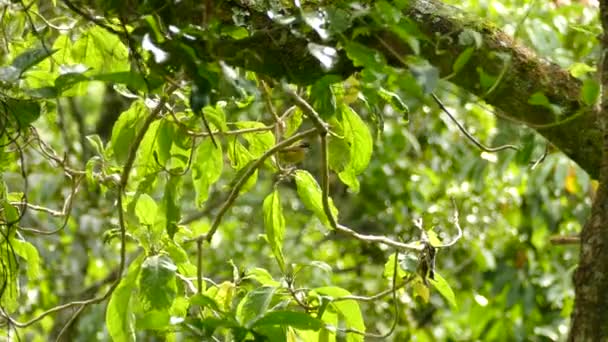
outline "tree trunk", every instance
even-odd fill
[[[596,108],[596,118],[602,133],[603,143],[600,173],[600,184],[593,203],[591,217],[585,225],[581,233],[581,246],[579,264],[574,277],[575,289],[575,304],[572,316],[572,324],[569,337],[569,341],[608,341],[608,59],[605,54],[608,48],[608,0],[601,0],[600,5],[600,16],[603,28],[602,45],[603,56],[598,63],[599,77],[602,87],[601,105]]]

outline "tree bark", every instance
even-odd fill
[[[585,107],[579,100],[581,82],[557,65],[538,57],[533,51],[519,44],[492,24],[470,16],[458,9],[436,0],[410,0],[403,13],[423,34],[420,54],[439,70],[442,77],[452,74],[453,62],[470,46],[459,44],[459,36],[466,31],[478,32],[482,39],[482,46],[475,50],[467,64],[456,74],[451,76],[449,81],[494,106],[498,115],[533,128],[580,166],[594,178],[598,178],[601,159],[601,133],[596,123],[592,108]],[[231,64],[279,79],[283,79],[300,84],[311,84],[329,72],[322,69],[318,60],[308,53],[307,43],[316,40],[319,44],[332,45],[312,37],[293,36],[289,28],[270,21],[263,10],[249,8],[251,21],[259,30],[254,36],[239,40],[223,40],[214,46],[215,56]],[[388,31],[377,31],[361,40],[361,42],[380,51],[389,63],[397,67],[405,68],[395,54],[401,56],[412,54],[407,43]],[[497,87],[489,93],[479,86],[479,70],[494,76],[505,73]],[[562,113],[557,114],[542,106],[529,103],[530,96],[538,92],[543,93]],[[345,77],[359,71],[344,56],[331,72]]]
[[[600,184],[593,203],[591,217],[585,225],[581,233],[581,248],[578,267],[574,276],[575,292],[575,303],[572,315],[572,324],[568,341],[608,341],[608,335],[608,60],[605,55],[608,48],[608,0],[601,0],[600,5],[600,16],[603,30],[602,43],[603,56],[598,63],[599,74],[602,87],[601,106],[596,107],[597,121],[602,132],[603,142],[601,165],[599,173]]]

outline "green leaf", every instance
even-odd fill
[[[158,211],[158,207],[156,203],[153,198],[146,194],[141,194],[137,200],[135,207],[135,214],[139,220],[140,224],[147,225],[153,225],[156,220]]]
[[[442,244],[442,243],[437,234],[433,229],[430,229],[426,231],[426,233],[429,239],[430,244],[434,247],[441,246]]]
[[[40,257],[38,251],[34,245],[29,242],[22,240],[16,239],[12,239],[11,242],[13,250],[17,255],[24,259],[27,263],[26,267],[27,275],[30,280],[34,280],[40,276]]]
[[[393,92],[387,90],[381,87],[378,92],[381,98],[388,102],[395,111],[404,115],[404,119],[405,117],[408,122],[407,116],[409,115],[409,108],[404,102],[399,95]]]
[[[274,295],[276,290],[275,287],[264,286],[264,287],[257,288],[247,293],[247,295],[242,299],[237,308],[236,313],[237,320],[244,326],[248,328],[252,326],[256,321],[266,313]]]
[[[341,78],[335,75],[326,75],[314,83],[310,88],[310,96],[313,108],[318,112],[321,118],[326,119],[331,118],[335,114],[337,107],[337,101],[333,91],[332,90],[332,84],[342,81]]]
[[[201,207],[209,197],[209,191],[211,186],[219,180],[223,169],[223,157],[221,145],[219,143],[217,147],[215,147],[210,139],[204,139],[196,149],[192,166],[192,180],[196,194],[196,206]]]
[[[2,100],[0,104],[0,115],[5,117],[14,118],[19,128],[23,130],[24,129],[39,118],[41,113],[41,105],[36,101],[7,98]]]
[[[576,78],[580,78],[588,73],[594,72],[598,69],[597,68],[584,63],[574,63],[568,67],[568,70],[572,76]]]
[[[544,93],[540,92],[536,92],[532,94],[528,100],[528,103],[534,105],[538,105],[546,107],[550,107],[551,105],[550,101],[549,100],[545,95]]]
[[[389,257],[386,263],[385,264],[384,269],[383,276],[388,279],[392,279],[394,274],[394,266],[395,258],[396,254],[394,253],[389,256]],[[406,272],[398,265],[397,266],[397,279],[400,279],[406,276]],[[399,259],[397,262],[399,263]]]
[[[467,64],[475,50],[475,48],[471,47],[470,47],[466,49],[461,53],[459,55],[455,61],[452,68],[453,69],[452,73],[456,74]]]
[[[332,228],[326,215],[323,208],[322,196],[322,192],[318,184],[312,175],[308,172],[304,170],[296,170],[295,178],[297,189],[297,193],[305,207],[313,212],[318,219],[328,228]],[[338,211],[331,198],[329,200],[330,210],[337,221]]]
[[[146,258],[142,264],[138,282],[140,293],[140,298],[142,302],[147,310],[161,310],[170,308],[176,296],[177,287],[176,286],[176,273],[177,267],[169,257],[165,255],[156,255]]]
[[[138,331],[145,330],[163,330],[169,325],[170,321],[170,315],[167,311],[163,311],[153,310],[154,311],[145,312],[142,316],[137,318],[136,325]]]
[[[38,64],[59,50],[49,50],[43,47],[38,48],[30,49],[22,53],[18,56],[12,61],[11,65],[18,70],[19,77],[26,71],[32,67]]]
[[[120,115],[112,130],[111,144],[116,160],[120,164],[124,164],[127,158],[129,152],[129,148],[142,126],[144,117],[148,114],[149,110],[142,101],[135,101],[128,110],[127,110]]]
[[[96,152],[97,156],[101,157],[104,156],[104,146],[103,142],[99,136],[100,135],[94,134],[92,135],[88,135],[85,137],[86,139]]]
[[[200,294],[198,294],[194,295],[190,300],[190,304],[192,305],[196,305],[200,306],[204,308],[208,308],[214,311],[218,312],[222,312],[222,311],[219,306],[219,305],[215,300],[215,299],[207,295],[198,293]]]
[[[258,320],[253,324],[252,328],[268,325],[290,326],[300,330],[318,330],[324,327],[324,322],[303,312],[287,311],[273,311],[266,314],[265,316]]]
[[[267,130],[269,131],[264,131],[248,133],[245,133],[241,135],[248,143],[248,151],[251,153],[252,157],[256,159],[263,155],[270,148],[275,145],[275,138],[271,130]],[[256,128],[260,128],[267,127],[262,122],[248,121],[240,121],[235,124],[237,128],[241,129]]]
[[[182,189],[182,178],[179,176],[173,176],[171,175],[168,180],[165,187],[161,208],[166,218],[165,225],[167,233],[172,240],[177,231],[178,225],[181,219],[181,209],[179,201],[181,197]]]
[[[373,142],[371,134],[367,126],[355,111],[348,106],[345,105],[341,108],[344,130],[351,149],[351,155],[349,167],[357,174],[359,174],[367,168],[371,158],[373,147]]]
[[[338,174],[341,180],[351,188],[355,193],[359,191],[359,183],[355,176],[364,171],[368,164],[371,158],[373,147],[373,140],[370,132],[367,126],[357,114],[357,113],[348,106],[345,105],[341,107],[341,115],[343,123],[343,129],[344,139],[349,148],[350,159],[344,170]]]
[[[600,87],[598,83],[595,79],[587,79],[583,81],[581,89],[580,97],[583,103],[589,106],[594,105],[597,101],[599,97],[600,93]]]
[[[366,330],[362,314],[358,303],[354,300],[343,300],[345,301],[334,302],[330,302],[330,307],[334,309],[343,319],[346,327],[354,329],[363,332]],[[332,298],[342,297],[351,295],[350,291],[337,287],[322,287],[313,289],[313,293],[315,293]],[[345,337],[347,341],[363,341],[363,336],[356,334],[349,334]]]
[[[262,268],[257,267],[247,271],[246,279],[252,279],[258,282],[262,285],[269,286],[278,287],[281,285],[279,281],[274,280],[271,274],[267,270]]]
[[[278,189],[275,188],[273,192],[265,198],[263,204],[264,222],[266,234],[272,251],[280,267],[281,271],[285,272],[285,263],[282,249],[285,230],[285,218],[284,218]]]
[[[435,270],[434,275],[434,279],[428,279],[429,281],[435,288],[448,302],[452,308],[456,309],[458,308],[455,295],[453,291],[445,279],[439,274]]]
[[[91,26],[88,30],[81,34],[77,41],[73,45],[71,51],[73,63],[86,65],[96,74],[106,73],[123,72],[129,71],[130,67],[127,48],[118,37],[97,26]]]
[[[120,282],[112,294],[108,303],[106,313],[106,324],[109,334],[113,340],[123,342],[136,340],[135,331],[135,318],[132,311],[131,299],[133,293],[137,286],[136,281],[139,274],[141,265],[143,258],[143,254],[140,254],[130,265],[126,275]]]
[[[358,67],[364,67],[369,68],[375,71],[380,72],[386,64],[384,57],[378,50],[372,49],[361,44],[353,41],[348,41],[345,45],[345,49],[348,57],[352,60],[354,65]]]

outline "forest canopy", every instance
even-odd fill
[[[599,5],[588,1],[322,1],[18,1],[0,1],[0,332],[9,340],[46,341],[133,340],[320,341],[408,340],[561,341],[607,337],[604,307],[608,285],[593,276],[608,267],[608,256],[598,252],[604,241],[588,222],[599,214],[608,165],[602,115],[604,111],[600,58],[603,45]]]

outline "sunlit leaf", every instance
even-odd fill
[[[135,101],[128,110],[122,113],[119,117],[112,130],[112,135],[111,139],[112,147],[116,160],[121,164],[125,162],[128,155],[130,146],[142,125],[144,116],[148,113],[148,109],[142,101]]]
[[[38,251],[34,245],[27,241],[16,239],[11,239],[12,248],[17,255],[24,259],[27,263],[25,267],[29,279],[34,280],[40,276],[40,265],[41,261]]]
[[[218,181],[222,173],[223,167],[223,157],[221,145],[214,146],[210,139],[204,139],[196,149],[192,166],[192,180],[196,194],[196,204],[199,208],[208,199],[211,186]]]
[[[328,228],[332,228],[330,224],[323,208],[322,193],[318,184],[311,174],[304,170],[297,170],[295,177],[297,189],[297,192],[305,207],[313,212],[318,219]],[[337,219],[338,211],[330,197],[329,201],[330,209],[336,220]]]
[[[357,301],[353,300],[344,300],[337,302],[331,302],[329,305],[338,312],[347,328],[351,328],[363,332],[366,330],[361,310]],[[313,292],[324,296],[328,296],[331,298],[337,298],[351,295],[350,291],[337,287],[330,286],[326,287],[315,288]],[[354,334],[348,334],[346,338],[347,341],[363,341],[363,336]]]
[[[272,251],[282,271],[285,272],[285,263],[282,249],[285,232],[285,219],[283,213],[278,189],[275,189],[271,194],[267,196],[263,203],[264,222],[266,234]]]
[[[165,255],[155,255],[146,258],[142,264],[140,274],[138,280],[138,285],[140,292],[140,297],[146,308],[154,310],[168,309],[172,304],[176,296],[176,275],[177,267],[169,257]]]
[[[135,318],[133,312],[133,307],[130,303],[134,291],[137,287],[137,280],[143,258],[141,254],[131,264],[125,277],[123,277],[117,287],[113,292],[108,303],[105,318],[108,331],[114,341],[135,341]]]
[[[239,322],[246,327],[250,327],[260,318],[265,314],[268,309],[276,290],[274,287],[265,286],[263,287],[257,288],[247,293],[245,297],[241,301],[238,306],[236,312],[236,316]]]
[[[458,308],[455,295],[453,291],[445,279],[439,274],[435,271],[434,275],[434,279],[427,279],[435,288],[448,302],[454,309]]]

